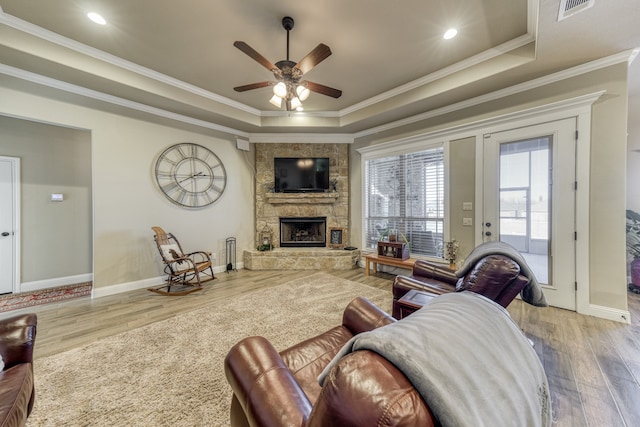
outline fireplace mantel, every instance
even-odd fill
[[[265,193],[264,196],[266,202],[272,204],[335,204],[339,197],[339,192],[322,192],[320,193]]]

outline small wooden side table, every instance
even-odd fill
[[[411,314],[421,308],[430,301],[434,298],[438,296],[438,294],[416,290],[417,289],[413,289],[408,292],[401,298],[397,301],[400,308],[400,317],[398,320],[403,318]]]
[[[376,254],[365,255],[365,274],[368,276],[370,273],[370,264],[374,265],[373,266],[373,274],[377,273],[377,265],[379,264],[403,268],[411,270],[416,260],[415,258],[404,259],[404,260],[396,258],[389,257]]]

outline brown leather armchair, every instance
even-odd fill
[[[341,374],[333,381],[321,388],[318,382],[318,376],[347,341],[356,334],[367,331],[395,322],[392,317],[364,298],[357,298],[348,305],[343,314],[342,324],[316,337],[309,339],[279,353],[264,337],[250,337],[242,340],[231,349],[225,360],[225,372],[234,394],[231,405],[231,426],[330,426],[334,427],[353,426],[430,426],[437,425],[429,408],[407,378],[392,364],[380,355],[371,351],[359,351],[341,359],[337,367]]]
[[[503,307],[473,292],[443,294],[433,299],[422,309],[400,321],[396,321],[363,298],[356,299],[344,311],[342,324],[279,353],[264,337],[248,337],[232,347],[225,360],[225,373],[233,392],[230,417],[232,426],[343,427],[404,427],[450,425],[550,426],[552,417],[548,382],[542,364],[530,343]]]
[[[504,307],[506,307],[531,280],[522,274],[520,266],[512,259],[504,255],[489,255],[479,260],[463,277],[458,277],[454,270],[420,259],[416,260],[411,276],[396,275],[392,288],[393,298],[393,314],[394,318],[400,318],[400,307],[398,302],[411,288],[440,295],[446,293],[468,290],[481,294]]]
[[[32,410],[35,396],[33,365],[33,353],[36,334],[37,318],[36,314],[24,314],[0,320],[0,354],[4,363],[4,368],[0,374],[0,426],[24,426]]]

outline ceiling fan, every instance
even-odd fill
[[[340,90],[306,80],[300,80],[303,76],[326,58],[331,55],[331,49],[326,45],[321,43],[297,63],[289,59],[289,33],[294,26],[294,19],[287,16],[282,19],[282,24],[287,33],[286,60],[279,61],[273,64],[243,41],[235,41],[234,46],[272,72],[277,81],[266,81],[235,87],[234,91],[241,92],[264,87],[273,86],[274,95],[269,102],[280,108],[284,100],[287,111],[301,109],[301,102],[307,98],[311,91],[338,99],[343,94]]]

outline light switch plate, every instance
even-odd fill
[[[471,202],[463,202],[463,211],[469,211],[473,210],[473,203]]]
[[[473,224],[473,219],[471,218],[463,218],[463,226],[472,226]]]

